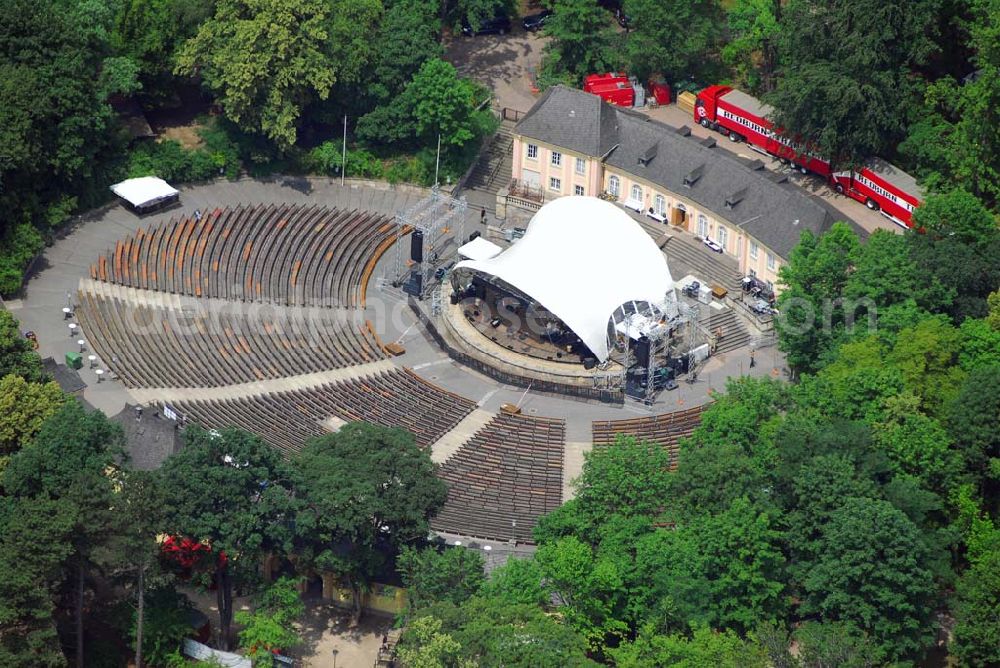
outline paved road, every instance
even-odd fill
[[[549,39],[538,34],[525,32],[519,24],[515,24],[514,32],[505,36],[489,35],[467,37],[460,35],[447,39],[445,43],[446,52],[445,59],[454,64],[459,73],[482,83],[493,91],[498,106],[527,111],[534,103],[536,97],[532,90],[534,76],[541,62],[542,50]]]

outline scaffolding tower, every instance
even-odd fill
[[[428,195],[394,218],[396,229],[396,259],[394,268],[386,268],[384,278],[395,286],[404,286],[404,291],[421,299],[434,291],[435,285],[434,274],[439,267],[444,265],[464,241],[465,221],[468,207],[465,197],[456,198],[443,193],[435,185]],[[420,231],[423,240],[421,253],[413,253],[412,244],[409,253],[405,248],[404,237]]]
[[[649,344],[649,352],[646,366],[643,372],[645,376],[645,388],[642,396],[629,395],[628,375],[636,361],[632,345],[626,339],[620,378],[621,386],[627,395],[637,399],[648,405],[653,405],[658,392],[657,379],[666,367],[668,358],[685,354],[705,341],[700,329],[700,311],[697,305],[692,307],[678,299],[674,303],[676,307],[676,314],[671,317],[665,317],[664,308],[648,304],[626,315],[624,319],[628,331],[638,331],[640,323],[657,322],[656,326],[646,328],[643,333]]]

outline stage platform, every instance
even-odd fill
[[[474,316],[475,307],[470,303],[450,304],[451,288],[446,280],[442,287],[441,313],[436,320],[439,332],[448,340],[449,345],[488,366],[492,366],[503,372],[541,381],[582,388],[596,388],[609,389],[620,385],[622,370],[620,364],[612,361],[590,370],[585,369],[579,356],[566,353],[555,346],[534,340],[527,336],[522,340],[516,331],[512,335],[508,323],[502,322],[496,329],[488,322],[483,322],[482,314],[478,317]],[[465,310],[471,310],[471,318],[466,315]],[[557,357],[561,351],[564,357]]]
[[[462,314],[465,318],[480,335],[502,347],[516,353],[537,359],[557,363],[583,365],[583,358],[565,346],[560,346],[548,341],[538,339],[520,329],[519,324],[506,317],[504,313],[488,314],[474,304],[462,304]]]

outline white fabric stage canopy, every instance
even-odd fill
[[[503,249],[499,246],[491,242],[480,236],[465,244],[458,249],[458,254],[464,258],[474,260],[486,260],[494,257],[501,253]]]
[[[674,286],[664,255],[649,236],[629,215],[613,204],[594,197],[566,196],[546,204],[532,218],[522,239],[496,257],[482,260],[466,260],[456,264],[456,270],[464,268],[497,277],[535,300],[575,332],[600,361],[608,358],[608,322],[617,308],[628,302],[638,300],[660,305]]]
[[[172,187],[165,181],[157,177],[147,176],[127,180],[111,186],[111,190],[119,197],[125,200],[134,207],[139,208],[147,207],[163,200],[179,195],[179,191]]]

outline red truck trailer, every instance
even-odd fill
[[[643,106],[645,102],[645,92],[635,79],[631,79],[624,73],[617,73],[611,72],[604,74],[594,74],[586,76],[584,80],[584,91],[597,95],[609,103],[625,107]]]
[[[838,191],[866,204],[870,209],[880,211],[889,219],[905,227],[911,227],[912,211],[920,204],[921,194],[915,179],[898,168],[878,158],[871,160],[860,172],[848,171],[833,173],[829,161],[804,147],[784,137],[767,118],[772,112],[772,108],[747,94],[724,85],[713,85],[698,93],[695,105],[694,120],[703,126],[726,134],[734,141],[745,140],[750,146],[795,166],[804,173],[812,172],[823,177]]]
[[[831,176],[830,182],[837,191],[865,204],[870,209],[880,211],[885,217],[906,228],[912,227],[912,213],[920,205],[922,193],[914,178],[897,167],[879,157],[869,160],[861,171],[844,171],[834,172]]]
[[[779,134],[767,117],[773,109],[752,96],[727,86],[715,85],[702,90],[697,96],[694,115],[696,121],[704,127],[714,129],[728,135],[732,141],[744,140],[753,147],[776,157],[784,162],[794,164],[804,173],[812,172],[828,178],[831,172],[829,163]]]

